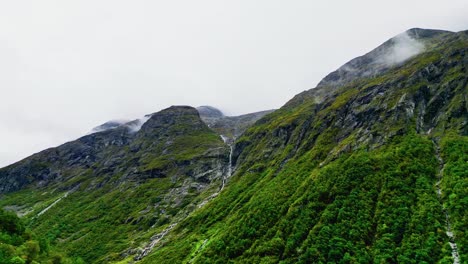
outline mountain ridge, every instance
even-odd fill
[[[347,84],[351,80],[355,80],[364,77],[374,77],[385,72],[391,68],[400,64],[423,51],[425,47],[423,46],[430,44],[423,41],[433,41],[438,38],[455,34],[454,32],[439,30],[412,28],[386,41],[378,47],[363,55],[355,58],[349,61],[323,78],[316,87],[329,86],[335,86]],[[418,50],[405,54],[398,60],[389,62],[385,59],[383,57],[394,55],[397,53],[402,53],[400,49],[412,44],[421,44],[421,46]]]
[[[94,263],[313,263],[327,262],[346,263],[451,263],[468,259],[466,212],[468,157],[468,30],[456,33],[411,28],[405,35],[426,41],[423,51],[405,53],[404,61],[382,66],[374,54],[385,55],[393,39],[367,58],[357,60],[358,71],[324,78],[322,85],[297,95],[279,109],[233,118],[212,107],[197,110],[188,106],[171,107],[154,114],[134,133],[124,126],[86,136],[61,148],[49,150],[47,159],[27,164],[24,170],[0,169],[0,206],[30,211],[24,215],[34,230],[66,253]],[[14,177],[24,178],[24,183],[14,184]],[[73,153],[68,147],[80,150]]]

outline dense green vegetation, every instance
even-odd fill
[[[376,76],[357,79],[337,87],[322,87],[301,93],[280,109],[262,118],[237,139],[232,157],[218,134],[208,128],[193,109],[187,107],[169,108],[153,116],[137,134],[130,134],[117,130],[83,138],[55,156],[51,150],[46,158],[39,157],[17,170],[28,172],[21,183],[31,183],[21,190],[1,195],[0,206],[9,206],[25,217],[20,221],[10,213],[1,213],[7,219],[13,219],[15,230],[2,231],[2,250],[5,261],[46,262],[60,257],[51,253],[59,249],[70,257],[63,262],[108,263],[127,263],[140,255],[151,241],[157,241],[150,254],[138,263],[453,263],[452,252],[447,234],[447,212],[462,262],[468,260],[467,212],[468,202],[468,84],[467,69],[468,49],[467,32],[446,35],[427,43],[430,48],[421,54]],[[221,177],[226,174],[229,156],[235,166],[235,173],[220,192]],[[62,168],[56,179],[44,184],[48,169]],[[75,155],[86,161],[90,155],[96,160],[91,163],[77,163]],[[0,171],[0,176],[9,175],[15,166]],[[42,239],[35,239],[25,226],[33,230]],[[70,158],[62,161],[65,152]],[[12,191],[16,183],[8,186]]]
[[[443,157],[445,162],[445,166],[443,171],[444,175],[442,183],[443,197],[444,205],[447,209],[450,215],[450,218],[455,237],[456,237],[461,257],[464,260],[468,259],[468,215],[467,211],[468,205],[468,138],[465,136],[460,136],[452,134],[445,137],[442,143]]]
[[[72,260],[64,257],[63,255],[50,248],[47,240],[43,238],[38,238],[32,233],[27,228],[23,221],[18,218],[16,214],[0,209],[0,263],[5,264],[43,263],[57,264],[64,263],[85,263],[78,259]]]
[[[147,263],[167,263],[193,260],[199,263],[225,263],[229,260],[241,263],[313,263],[324,262],[349,263],[433,263],[445,258],[450,263],[450,252],[444,232],[444,218],[434,188],[437,166],[432,142],[426,138],[414,135],[395,139],[393,143],[385,148],[370,152],[362,150],[347,154],[321,168],[310,166],[309,154],[303,158],[287,164],[279,174],[274,171],[245,174],[229,186],[225,195],[218,198],[208,207],[189,218],[178,230],[183,236],[159,249],[157,253],[147,259]],[[208,240],[202,251],[198,249],[200,242]]]

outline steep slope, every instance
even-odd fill
[[[108,262],[115,258],[120,258],[121,253],[134,243],[138,246],[149,242],[152,234],[183,218],[209,196],[220,188],[223,176],[227,171],[229,149],[218,135],[208,128],[200,118],[197,110],[191,107],[172,107],[152,115],[137,132],[126,126],[120,126],[100,132],[91,134],[53,149],[49,149],[0,170],[0,192],[3,193],[0,205],[18,212],[29,220],[31,228],[44,237],[52,244],[73,256],[80,256],[86,263],[99,262]]]
[[[335,263],[447,263],[456,262],[452,256],[459,255],[461,264],[468,259],[467,227],[468,145],[468,72],[468,32],[456,33],[414,29],[405,33],[424,48],[391,65],[368,74],[368,69],[374,69],[373,60],[359,62],[360,66],[353,76],[325,78],[319,87],[298,95],[279,110],[261,119],[235,142],[233,161],[236,166],[236,171],[224,191],[209,204],[178,225],[142,263]],[[376,50],[388,50],[389,41]],[[452,232],[454,236],[447,236],[446,231]],[[452,245],[457,244],[456,255]]]

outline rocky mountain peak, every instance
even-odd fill
[[[442,35],[446,34],[450,34],[454,32],[449,31],[433,29],[413,28],[411,28],[404,33],[406,33],[413,38],[420,39],[424,39],[431,38]]]
[[[154,133],[154,130],[163,130],[168,129],[167,134],[171,131],[179,133],[183,133],[189,130],[202,130],[207,129],[206,125],[202,121],[198,112],[194,107],[188,106],[172,106],[159,112],[151,115],[148,121],[144,123],[139,134],[142,136],[148,136],[148,133]]]
[[[196,109],[192,107],[188,106],[172,106],[168,108],[156,113],[146,115],[141,118],[133,120],[112,120],[107,122],[92,129],[88,134],[92,134],[120,128],[126,129],[128,132],[133,133],[138,132],[146,122],[152,118],[153,116],[160,121],[168,120],[175,115],[199,115]],[[160,120],[161,116],[167,116],[168,118]]]
[[[391,38],[376,48],[364,55],[353,59],[346,63],[335,71],[329,74],[318,83],[317,87],[335,87],[343,85],[361,78],[370,77],[374,77],[381,74],[394,67],[400,65],[407,60],[419,54],[425,50],[427,45],[445,36],[455,34],[449,31],[426,29],[416,28],[412,28]]]
[[[224,114],[218,109],[214,107],[210,106],[200,106],[196,108],[200,114],[200,116],[210,118],[220,118],[224,117]]]

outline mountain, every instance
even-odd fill
[[[91,133],[77,140],[43,151],[0,170],[0,191],[3,195],[1,203],[8,209],[28,218],[34,230],[54,241],[63,240],[74,241],[66,244],[58,243],[56,247],[65,248],[67,253],[81,257],[86,261],[108,262],[111,254],[117,255],[126,250],[129,245],[121,242],[129,238],[146,241],[147,232],[169,223],[177,222],[189,213],[215,197],[224,184],[229,172],[229,159],[230,147],[224,143],[222,138],[203,122],[198,111],[194,108],[186,106],[175,106],[133,121],[110,121],[93,129]],[[249,118],[243,118],[237,123],[236,132],[241,130],[263,114],[254,114]]]
[[[456,33],[414,29],[404,34],[417,33],[422,38],[420,51],[384,69],[367,74],[375,60],[361,61],[352,78],[343,77],[339,82],[330,84],[328,76],[317,88],[299,94],[280,109],[262,118],[235,141],[233,160],[236,169],[224,191],[206,207],[195,212],[168,235],[160,245],[143,263],[371,263],[452,263],[454,258],[461,263],[468,258],[466,227],[468,154],[467,73],[468,36],[466,31]],[[391,39],[369,54],[373,54],[389,45]],[[419,41],[416,35],[412,40]]]
[[[347,63],[323,79],[316,88],[298,94],[279,109],[236,117],[228,117],[214,107],[172,107],[147,116],[147,121],[132,121],[142,127],[137,130],[126,122],[104,126],[101,130],[55,148],[46,150],[0,170],[0,206],[20,214],[35,233],[50,243],[52,249],[88,263],[455,263],[462,263],[468,259],[467,214],[468,198],[468,31],[454,32],[420,29],[411,29],[387,41],[372,51]]]

